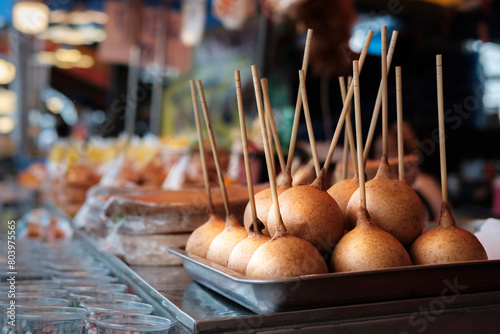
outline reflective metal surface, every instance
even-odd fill
[[[170,267],[135,266],[129,267],[115,256],[97,251],[95,242],[78,232],[77,237],[85,240],[89,251],[97,256],[111,268],[114,274],[129,285],[144,301],[155,307],[155,314],[167,317],[175,323],[172,333],[344,333],[415,333],[474,332],[480,326],[482,332],[497,332],[500,327],[500,289],[484,292],[471,292],[458,275],[458,282],[451,281],[447,283],[440,280],[433,282],[416,281],[421,286],[441,285],[443,289],[447,284],[453,288],[448,295],[416,298],[410,296],[404,299],[336,306],[266,314],[257,314],[211,290],[192,281],[191,277],[182,266]],[[368,278],[361,283],[352,282],[353,288],[364,289],[373,289],[377,288]],[[274,296],[259,296],[264,300],[268,300]],[[402,281],[401,285],[405,285],[409,281]],[[325,289],[318,289],[324,295]],[[482,279],[480,275],[468,275],[478,277]],[[407,280],[413,280],[410,275]]]
[[[264,314],[334,306],[431,296],[438,296],[449,293],[449,284],[460,285],[465,293],[500,290],[500,260],[475,261],[434,265],[409,266],[359,272],[347,272],[312,275],[274,280],[254,280],[192,254],[186,252],[181,248],[170,248],[170,252],[182,258],[185,269],[195,281],[260,314]]]

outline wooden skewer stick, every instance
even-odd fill
[[[355,142],[352,126],[351,117],[351,108],[349,108],[348,113],[345,120],[345,127],[344,131],[347,138],[347,141],[344,137],[345,142],[344,144],[348,143],[348,147],[350,148],[351,156],[353,167],[354,172],[357,173],[358,168],[357,163],[356,151]],[[341,91],[341,96],[345,104],[346,94],[346,89],[344,80],[339,78],[340,87]],[[352,77],[350,75],[348,78],[348,85],[350,85],[352,81]],[[347,162],[345,163],[346,167],[347,168]],[[346,145],[343,146],[346,147]],[[346,168],[346,174],[347,170]]]
[[[248,142],[247,135],[245,118],[243,105],[242,90],[241,84],[240,71],[236,70],[235,73],[235,81],[237,100],[238,111],[240,120],[240,126],[244,158],[247,183],[249,196],[249,200],[251,209],[252,219],[253,223],[256,224],[257,220],[256,206],[255,201],[253,183],[250,162],[248,147]],[[256,231],[257,231],[256,227],[254,224],[254,229]]]
[[[381,28],[381,36],[382,34],[381,43],[381,68],[382,90],[382,143],[382,151],[384,156],[388,157],[388,108],[387,75],[387,26],[383,25]]]
[[[269,141],[265,127],[265,119],[260,88],[259,81],[258,71],[256,65],[252,65],[251,67],[258,112],[261,127],[261,131],[264,143],[264,147],[267,165],[269,180],[272,196],[275,212],[278,222],[277,230],[273,238],[274,239],[280,236],[283,236],[287,234],[286,228],[282,220],[282,217],[280,213],[276,181],[275,175],[270,163],[271,155],[269,151],[269,146],[265,143]]]
[[[270,160],[273,171],[277,170],[276,169],[274,152],[273,148],[272,139],[267,142],[265,142],[262,144],[268,145],[270,154],[271,154],[271,160]],[[264,115],[265,119],[264,120],[265,125],[265,129],[267,132],[267,134],[268,138],[272,138],[272,133],[270,125],[265,114]]]
[[[348,176],[348,166],[349,158],[348,160],[349,152],[349,145],[348,141],[347,134],[346,130],[344,128],[345,133],[344,134],[344,145],[343,152],[342,165],[342,169],[341,176],[342,180],[346,180]]]
[[[355,111],[356,134],[357,140],[357,153],[359,161],[361,161],[362,157],[363,148],[362,147],[363,143],[362,136],[361,111],[360,102],[359,75],[359,71],[358,60],[353,62],[354,89]],[[360,203],[360,208],[366,211],[366,201],[365,180],[364,163],[360,163],[358,164]]]
[[[331,162],[343,125],[347,113],[353,96],[354,87],[352,82],[349,88],[346,99],[346,103],[343,107],[335,130],[323,168],[325,170],[325,174],[327,174],[329,166]],[[359,72],[361,73],[362,68],[366,57],[369,45],[374,32],[371,30],[369,30],[361,53],[358,61],[359,65]]]
[[[204,117],[208,132],[209,139],[211,144],[214,160],[216,167],[218,178],[220,184],[221,192],[224,204],[226,216],[227,218],[231,215],[229,207],[229,203],[225,184],[223,174],[218,155],[217,147],[212,125],[209,114],[204,92],[201,80],[197,80],[196,82],[199,96],[201,103]]]
[[[198,139],[200,156],[201,163],[203,176],[207,198],[207,211],[209,215],[215,213],[215,208],[212,199],[209,179],[205,153],[201,123],[200,116],[200,112],[196,95],[195,81],[190,79],[190,84],[192,100],[194,111],[196,127]]]
[[[267,123],[270,129],[271,130],[275,145],[281,170],[284,173],[286,169],[286,164],[282,148],[279,137],[273,114],[269,96],[269,90],[268,81],[266,77],[261,79],[262,90],[264,98],[264,103]]]
[[[305,74],[303,70],[299,70],[300,89],[306,122],[307,130],[311,148],[311,151],[314,163],[316,174],[318,176],[321,168],[316,145],[310,112],[309,108],[306,88],[305,83]]]
[[[377,123],[381,105],[382,99],[382,82],[381,80],[379,87],[378,93],[372,115],[372,117],[367,137],[363,155],[363,159],[364,163],[366,163],[372,143]],[[391,68],[390,67],[395,48],[398,34],[398,31],[393,31],[387,55],[387,68]]]
[[[347,129],[345,125],[344,130],[344,141],[342,165],[342,180],[348,179],[347,178],[348,167],[349,145]],[[342,100],[345,104],[346,90],[344,78],[342,75],[339,79]],[[346,122],[349,116],[349,115],[346,116]]]
[[[440,54],[436,56],[437,89],[439,132],[440,158],[441,178],[442,196],[442,200],[444,203],[448,203],[447,180],[446,152],[445,141],[444,107],[443,87],[442,66],[442,55]]]
[[[270,124],[269,119],[267,116],[267,107],[263,101],[265,107],[264,109],[265,117],[264,121],[265,125],[265,130],[266,128],[268,138],[272,138],[272,132]],[[275,160],[272,139],[267,142],[268,143],[264,142],[263,144],[267,144],[269,147],[269,152],[271,152],[271,165],[273,170],[276,170]]]
[[[405,179],[404,151],[403,132],[403,115],[402,92],[402,86],[401,67],[397,66],[395,69],[396,77],[396,91],[397,113],[397,131],[398,153],[398,170],[399,180],[404,181]]]
[[[353,129],[351,118],[352,108],[352,104],[350,104],[347,116],[346,117],[346,124],[349,141],[350,148],[352,161],[353,161],[353,169],[356,173],[358,170],[358,160],[357,155],[356,144]],[[352,76],[348,76],[348,85],[350,85],[352,81]]]
[[[299,87],[296,103],[293,124],[288,153],[288,156],[286,168],[286,173],[291,175],[291,171],[293,158],[296,144],[296,140],[298,129],[299,124],[302,105],[302,99]],[[307,74],[308,60],[309,62],[310,44],[313,33],[313,29],[308,29],[307,34],[304,52],[302,65],[302,69]]]

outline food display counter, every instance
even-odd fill
[[[48,1],[13,1],[0,11],[5,41],[20,36],[0,50],[0,103],[0,138],[0,168],[13,175],[0,174],[0,278],[0,334],[316,333],[500,333],[500,155],[487,144],[498,142],[500,99],[497,90],[500,52],[498,30],[494,24],[499,7],[484,1],[418,1],[391,9],[376,1],[309,1],[305,0],[219,1],[68,1],[68,6],[49,6]],[[79,42],[55,37],[56,33],[86,32]],[[18,324],[8,322],[10,305],[18,306]],[[20,21],[44,23],[36,31],[20,25]],[[31,20],[37,12],[44,20]]]
[[[155,314],[169,318],[176,324],[171,330],[176,333],[316,333],[414,333],[471,332],[480,328],[483,333],[497,332],[500,328],[500,289],[470,293],[471,287],[461,284],[461,277],[457,276],[454,281],[443,281],[443,294],[435,296],[405,299],[389,300],[367,303],[350,304],[267,314],[257,314],[227,298],[193,281],[183,266],[128,266],[115,256],[98,250],[98,246],[88,235],[78,232],[74,235],[88,247],[88,251],[108,265],[119,279],[125,282],[146,302],[155,307]],[[366,281],[363,285],[370,286],[372,282]],[[426,281],[419,284],[425,285]]]

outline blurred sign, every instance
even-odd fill
[[[185,72],[191,69],[192,48],[184,45],[180,39],[180,35],[182,20],[181,13],[170,10],[162,10],[157,7],[144,7],[139,3],[135,2],[131,3],[115,1],[108,1],[106,4],[106,11],[109,17],[109,20],[105,27],[107,37],[105,41],[100,44],[99,52],[99,56],[102,61],[121,64],[129,64],[129,48],[136,42],[140,45],[141,51],[141,65],[146,66],[154,63],[157,40],[158,26],[161,18],[166,20],[165,65],[168,68],[174,68],[179,71]]]
[[[130,46],[132,45],[137,38],[135,36],[139,30],[140,26],[140,10],[139,12],[129,9],[129,1],[107,1],[105,10],[108,15],[108,21],[105,27],[107,38],[99,45],[99,56],[102,61],[114,63],[128,64]]]

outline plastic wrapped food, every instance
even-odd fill
[[[107,202],[100,218],[110,226],[119,225],[119,234],[136,235],[159,234],[190,232],[208,220],[206,196],[203,189],[187,189],[176,191],[163,191],[140,196],[131,197],[113,196]],[[243,222],[243,214],[248,201],[248,189],[243,186],[227,187],[231,211],[239,221]],[[222,214],[224,211],[221,193],[219,188],[212,188],[213,202],[217,211]],[[255,193],[267,187],[267,183],[254,187]]]
[[[86,200],[73,219],[73,223],[76,228],[82,229],[96,236],[104,236],[108,233],[104,223],[106,219],[102,220],[102,214],[108,200],[114,195],[129,196],[138,196],[158,192],[158,189],[131,188],[115,187],[108,187],[97,185],[87,190]]]
[[[69,144],[61,145],[61,148],[52,150],[58,153],[49,154],[49,171],[52,180],[51,197],[55,205],[70,216],[74,216],[80,207],[85,201],[86,197],[86,193],[88,189],[99,182],[103,173],[120,150],[120,146],[115,144],[110,140],[95,140],[91,142],[75,141]],[[59,155],[63,155],[65,154],[64,158],[60,159]],[[53,158],[54,154],[60,161]]]
[[[122,153],[112,162],[112,167],[103,176],[100,183],[101,186],[109,186],[125,188],[134,187],[156,188],[160,189],[170,169],[187,149],[187,146],[179,146],[173,147],[165,143],[155,136],[149,135],[143,138],[134,137],[129,140],[125,146]]]

